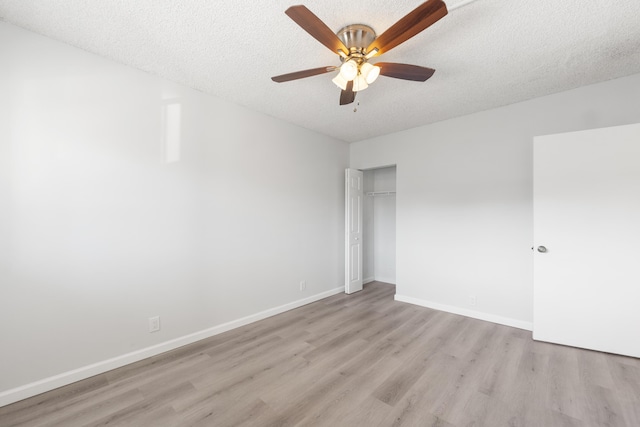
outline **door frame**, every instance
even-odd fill
[[[363,272],[364,256],[364,243],[365,239],[363,218],[360,218],[360,259],[359,276],[361,283],[358,290],[351,292],[348,285],[349,279],[349,253],[350,249],[349,232],[349,190],[348,171],[350,170],[362,173],[369,171],[373,171],[378,169],[395,168],[396,173],[395,178],[395,190],[397,196],[398,180],[398,164],[387,164],[383,165],[358,169],[352,168],[347,168],[345,172],[345,293],[349,294],[361,290],[363,285],[371,281],[364,282]],[[364,176],[362,176],[362,182],[361,215],[364,211]],[[397,204],[397,197],[395,203],[396,216],[395,221],[393,224],[396,234],[398,229]],[[398,259],[397,250],[397,237],[396,239],[396,252],[395,256],[396,274],[396,285],[397,283],[397,263]]]

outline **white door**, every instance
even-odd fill
[[[539,137],[534,140],[534,339],[631,356],[640,358],[640,124]]]
[[[353,169],[346,169],[346,220],[345,229],[346,233],[345,268],[345,293],[350,294],[362,290],[363,285],[362,272],[362,230],[363,208],[363,172]]]

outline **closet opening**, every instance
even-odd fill
[[[363,202],[362,255],[362,277],[365,284],[374,281],[396,284],[396,166],[391,166],[365,170],[363,170],[363,182],[364,198]]]

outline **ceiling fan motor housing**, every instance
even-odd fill
[[[370,27],[363,24],[352,24],[354,25],[349,25],[339,30],[336,34],[339,38],[349,50],[349,56],[354,57],[362,57],[366,54],[365,50],[376,38],[376,32]]]

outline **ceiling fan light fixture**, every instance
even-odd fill
[[[380,73],[380,67],[371,64],[366,62],[361,65],[360,70],[366,81],[369,84],[373,83],[376,80]]]
[[[319,42],[339,56],[342,63],[340,67],[334,66],[320,67],[271,77],[273,81],[279,83],[331,72],[339,68],[338,74],[331,80],[342,90],[339,105],[354,103],[356,91],[364,90],[381,75],[404,80],[425,81],[431,77],[435,70],[430,68],[407,64],[384,62],[368,65],[368,60],[386,52],[405,42],[448,14],[444,0],[425,0],[422,4],[407,14],[379,36],[375,32],[370,26],[362,24],[351,24],[334,33],[327,25],[304,5],[291,6],[285,12],[292,20]]]
[[[343,76],[339,73],[338,73],[335,78],[332,79],[332,82],[342,90],[346,90],[347,84],[348,81],[342,77]]]
[[[365,77],[361,74],[357,74],[359,75],[354,79],[353,84],[353,91],[356,92],[364,90],[368,87],[368,84]]]
[[[350,59],[350,60],[343,63],[340,68],[340,76],[347,81],[353,80],[357,77],[358,73],[358,63],[354,59]]]
[[[379,50],[378,48],[373,48],[372,50],[368,52],[365,56],[365,59],[370,59],[372,57],[376,55]]]

